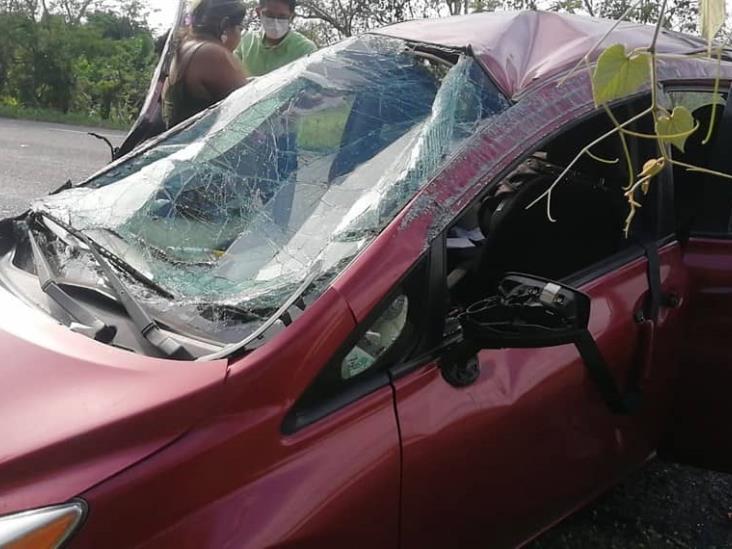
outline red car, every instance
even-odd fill
[[[340,43],[253,82],[219,105],[141,146],[86,182],[38,200],[25,215],[0,222],[0,545],[4,547],[333,547],[509,547],[524,544],[658,453],[686,463],[732,471],[732,441],[726,427],[732,416],[732,357],[727,329],[732,326],[732,184],[698,171],[666,169],[655,180],[626,238],[622,229],[629,210],[623,191],[628,175],[618,138],[606,140],[576,164],[552,195],[550,222],[544,204],[527,208],[587,144],[612,127],[605,111],[594,106],[588,74],[583,69],[557,84],[610,27],[611,22],[531,11],[402,23]],[[701,127],[675,158],[729,173],[732,109],[726,99],[732,72],[732,57],[718,63],[690,55],[705,49],[703,41],[662,31],[658,51],[678,54],[659,63],[660,101],[691,108]],[[649,45],[654,29],[623,23],[606,41],[633,48]],[[617,118],[628,119],[649,106],[647,88],[612,106]],[[634,171],[657,154],[655,141],[628,138]],[[151,132],[155,92],[131,142]],[[701,145],[713,112],[717,117],[711,145]],[[633,130],[652,131],[650,118],[637,119]],[[714,77],[720,70],[723,94],[714,94]]]

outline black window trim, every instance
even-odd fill
[[[332,357],[323,367],[285,416],[281,428],[282,434],[291,435],[344,408],[356,401],[390,384],[390,369],[406,361],[420,352],[434,330],[427,326],[427,321],[433,317],[429,310],[432,299],[419,300],[409,296],[419,292],[429,295],[428,288],[431,256],[429,249],[414,264],[347,337]],[[404,294],[408,299],[408,318],[417,318],[413,329],[402,341],[402,335],[390,349],[377,359],[369,370],[349,380],[341,380],[333,394],[320,392],[324,379],[334,371],[340,371],[343,361],[366,333],[398,296]]]
[[[667,81],[663,83],[663,91],[667,94],[675,92],[696,92],[714,94],[714,81],[707,80],[703,81],[695,80],[690,82],[681,80],[683,81]],[[684,242],[689,239],[709,239],[723,241],[732,240],[732,231],[728,232],[717,232],[702,230],[695,230],[689,226],[687,235],[684,239]],[[732,79],[726,78],[721,78],[719,84],[718,94],[725,96],[728,102],[732,97]],[[671,210],[676,231],[674,235],[675,239],[682,241],[678,236],[679,226],[679,221],[676,216],[676,209],[674,206]],[[671,178],[671,192],[674,202],[676,198],[675,187],[675,182],[672,169]]]
[[[558,281],[576,287],[582,287],[603,276],[639,260],[645,261],[646,250],[640,243],[634,242],[625,248]],[[651,194],[655,199],[652,203],[644,203],[645,212],[654,209],[651,215],[650,227],[645,227],[656,239],[659,248],[677,240],[675,234],[664,234],[663,227],[668,206],[669,192],[673,193],[673,180],[671,170],[667,169],[658,177],[659,192]],[[548,143],[583,123],[603,114],[602,109],[596,109],[584,116],[579,118],[540,142],[531,153],[523,155],[485,185],[484,189],[455,219],[459,219],[475,202],[483,200],[488,193],[523,162]],[[414,353],[412,358],[394,366],[389,370],[393,380],[401,378],[431,362],[439,360],[440,356],[458,340],[454,337],[442,337],[441,329],[439,339],[432,339],[438,343],[429,348],[422,348],[421,354]],[[447,292],[445,267],[447,251],[446,241],[450,224],[433,243],[432,257],[441,257],[443,270],[442,275],[443,283],[434,280],[430,280],[430,293],[431,297],[438,289]],[[637,94],[617,104],[613,108],[628,106],[644,94]],[[430,310],[435,310],[434,304]]]

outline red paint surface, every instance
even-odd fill
[[[75,496],[102,480],[146,457],[183,434],[194,421],[210,412],[223,387],[226,363],[191,364],[153,359],[114,349],[73,333],[0,290],[0,425],[0,515],[33,507],[62,502]]]
[[[336,291],[330,290],[270,346],[266,346],[232,365],[220,409],[180,441],[128,471],[84,494],[91,508],[89,521],[71,547],[265,547],[279,544],[312,547],[397,547],[399,499],[399,441],[390,386],[382,389],[290,436],[282,435],[281,427],[285,414],[354,327],[351,312]],[[119,524],[135,524],[120,531]]]
[[[619,474],[629,467],[640,464],[653,449],[661,428],[656,419],[664,400],[658,400],[658,389],[639,415],[626,418],[611,415],[589,379],[574,345],[548,349],[483,351],[479,355],[481,375],[477,383],[461,390],[448,386],[434,362],[396,382],[398,412],[404,448],[403,527],[405,547],[446,546],[507,547],[526,540],[542,528],[584,503],[588,496],[614,482]],[[590,328],[617,380],[624,380],[631,367],[648,355],[633,315],[641,306],[647,292],[646,262],[643,258],[584,287],[593,299]],[[663,345],[674,332],[677,319],[667,313],[657,328],[657,344]],[[680,256],[676,246],[664,251],[665,264]],[[665,268],[665,286],[678,283]],[[646,388],[656,380],[648,379]]]
[[[691,298],[689,303],[688,328],[684,336],[681,376],[678,383],[672,426],[665,450],[675,458],[694,465],[732,471],[732,442],[728,427],[732,414],[732,400],[729,395],[732,384],[732,346],[730,342],[732,331],[732,240],[692,239],[687,246],[684,259],[690,278]]]
[[[628,50],[647,47],[652,41],[654,30],[652,26],[625,22],[618,25],[612,20],[590,19],[586,17],[537,11],[487,13],[394,24],[377,31],[378,33],[413,41],[464,49],[470,47],[501,89],[511,98],[536,82],[544,81],[573,66],[589,52],[592,62],[604,49],[596,47],[611,29],[615,29],[604,44],[624,44]],[[702,41],[683,35],[661,34],[656,42],[660,53],[676,53],[696,51],[705,48]]]
[[[479,382],[463,390],[447,386],[434,364],[428,364],[288,437],[280,426],[289,410],[361,322],[427,250],[431,241],[492,181],[536,145],[594,108],[586,76],[582,71],[559,90],[553,83],[531,88],[517,105],[488,122],[329,289],[292,325],[260,349],[231,363],[186,364],[145,358],[98,344],[48,322],[16,301],[0,294],[0,363],[0,514],[83,496],[90,503],[90,516],[70,547],[393,547],[402,546],[511,545],[530,537],[646,459],[669,424],[672,390],[683,377],[676,409],[687,410],[688,429],[676,432],[677,449],[703,446],[732,453],[732,445],[714,425],[697,429],[707,418],[730,418],[732,406],[724,403],[731,380],[727,339],[732,323],[732,243],[692,242],[684,260],[677,244],[662,252],[663,291],[680,295],[680,307],[663,309],[658,323],[639,325],[632,319],[648,292],[644,260],[639,260],[586,286],[594,301],[591,328],[619,381],[634,364],[642,367],[646,404],[639,415],[623,419],[608,414],[573,347],[482,352]],[[676,80],[708,79],[716,75],[716,64],[690,61],[660,67],[662,76]],[[455,32],[474,44],[485,30],[454,21]]]

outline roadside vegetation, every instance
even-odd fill
[[[119,128],[127,128],[138,112],[146,93],[156,61],[155,39],[146,22],[146,3],[139,0],[100,3],[84,1],[45,1],[39,4],[37,0],[0,0],[0,116]]]
[[[127,130],[130,125],[129,120],[111,119],[104,119],[100,117],[84,113],[74,112],[70,112],[64,113],[53,109],[25,107],[7,104],[2,104],[0,107],[0,118],[18,119],[49,122],[70,125],[94,127],[117,130]]]
[[[148,23],[150,8],[145,0],[0,0],[0,116],[128,129],[142,105],[164,36],[160,36],[161,29],[151,29]],[[296,27],[323,47],[344,37],[388,24],[409,19],[445,16],[508,9],[537,9],[586,14],[613,19],[624,17],[628,20],[653,23],[660,20],[663,27],[689,32],[697,32],[698,0],[670,0],[661,18],[660,2],[620,0],[358,0],[347,2],[336,0],[300,0]],[[325,146],[326,130],[332,125],[338,126],[336,114],[323,121],[322,127],[304,129],[312,133],[313,146]],[[252,16],[245,22],[250,28],[257,24],[253,16],[256,0],[245,0]]]

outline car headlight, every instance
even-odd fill
[[[58,547],[68,539],[80,524],[86,512],[86,504],[80,500],[76,500],[70,503],[28,511],[0,517],[0,546],[4,549],[54,549]]]

